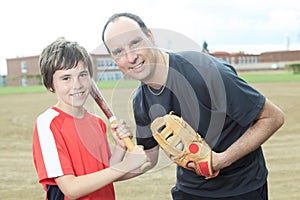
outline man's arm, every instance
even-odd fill
[[[284,115],[280,108],[279,108],[270,101],[266,99],[264,106],[259,114],[256,119],[253,125],[235,142],[227,149],[223,152],[219,153],[213,152],[212,160],[213,168],[215,171],[226,167],[253,151],[257,149],[260,146],[271,136],[283,125],[284,121]]]

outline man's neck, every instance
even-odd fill
[[[158,53],[158,58],[155,71],[153,76],[152,79],[144,83],[155,89],[159,89],[166,84],[168,74],[169,66],[169,54],[161,51],[162,52]]]

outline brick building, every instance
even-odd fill
[[[276,51],[264,52],[260,54],[250,54],[238,53],[216,52],[210,53],[210,55],[220,58],[231,64],[239,71],[260,70],[279,69],[283,69],[287,64],[296,63],[300,63],[300,50],[294,50],[292,51]]]
[[[36,56],[23,57],[11,58],[7,59],[7,70],[6,85],[11,86],[23,86],[41,84],[41,79],[39,65],[39,55]],[[118,80],[123,78],[123,75],[117,66],[104,47],[105,46],[99,46],[96,50],[90,53],[91,57],[94,67],[94,74],[93,78],[98,81],[101,80]]]
[[[123,78],[123,76],[122,72],[118,69],[118,67],[112,58],[111,58],[104,45],[100,45],[91,53],[90,54],[93,61],[94,69],[94,80],[100,81],[111,80],[118,80]]]
[[[258,54],[251,54],[237,53],[219,52],[212,52],[214,53],[210,53],[210,55],[220,58],[233,65],[240,64],[257,64],[260,60],[260,55]]]
[[[39,56],[31,56],[27,57],[20,57],[7,59],[7,71],[6,84],[9,86],[20,86],[35,85],[40,83],[41,82],[40,75],[40,71],[38,65]]]
[[[300,61],[300,50],[294,50],[292,51],[281,51],[269,52],[265,52],[260,55],[260,61],[263,62],[273,62],[290,61]]]
[[[274,65],[276,69],[284,67],[285,64],[293,63],[297,62],[300,63],[300,50],[296,50],[292,51],[282,51],[266,52],[259,54],[251,54],[235,53],[219,52],[209,53],[212,55],[220,58],[232,64],[238,70],[251,70],[272,69]],[[39,56],[30,56],[28,57],[23,57],[13,58],[7,59],[7,71],[6,84],[9,86],[23,85],[24,86],[29,85],[33,85],[41,83],[40,73],[38,64]],[[94,65],[94,80],[118,80],[124,78],[123,75],[117,66],[108,53],[103,45],[100,45],[90,54]]]

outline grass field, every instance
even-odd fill
[[[295,82],[300,81],[300,74],[296,75],[291,72],[291,71],[280,70],[276,70],[274,71],[269,71],[267,72],[263,71],[243,72],[239,72],[239,74],[242,78],[251,83],[266,82]],[[46,90],[43,85],[35,85],[33,86],[29,86],[25,87],[21,86],[1,87],[0,88],[0,95],[7,94],[19,94],[30,93],[28,94],[36,93],[45,92]],[[98,82],[98,84],[99,88],[104,89],[111,89],[116,87],[119,88],[127,88],[136,87],[139,83],[138,81],[132,80],[122,80],[118,81],[110,81]]]
[[[49,93],[44,90],[34,92],[30,91],[24,92],[20,87],[18,92],[3,92],[0,96],[0,139],[0,199],[9,200],[21,199],[23,200],[44,199],[44,193],[40,185],[37,181],[36,173],[33,164],[31,152],[31,141],[33,124],[38,115],[56,102],[56,98],[54,94]],[[300,151],[300,126],[299,122],[300,112],[300,81],[298,75],[283,75],[278,72],[271,73],[270,76],[277,77],[289,76],[293,78],[284,81],[283,79],[270,82],[260,80],[252,73],[241,73],[241,75],[285,112],[286,121],[283,127],[272,137],[263,146],[264,151],[269,172],[269,190],[270,200],[285,200],[298,199],[300,195],[300,154],[296,153]],[[158,165],[154,169],[139,177],[127,181],[115,183],[117,199],[123,200],[146,199],[144,200],[159,199],[171,199],[170,194],[170,190],[175,182],[175,166],[162,153]],[[132,93],[133,87],[120,87],[108,89],[103,86],[102,92],[112,106],[116,114],[127,121],[133,126],[131,111],[128,105],[128,93]],[[96,113],[102,114],[91,98],[87,103],[88,108]],[[246,78],[251,76],[259,81],[252,81]],[[261,75],[267,77],[269,73]],[[27,91],[31,88],[27,86]],[[1,87],[0,92],[3,91]]]
[[[0,95],[9,94],[28,94],[45,92],[46,90],[44,86],[42,85],[35,85],[31,86],[14,86],[0,87]],[[98,84],[99,88],[104,89],[111,89],[115,87],[122,88],[130,88],[135,87],[139,84],[138,81],[132,80],[122,80],[118,81],[110,81],[98,82]]]
[[[276,70],[272,71],[265,71],[239,72],[239,75],[244,79],[251,83],[256,83],[265,82],[263,83],[270,82],[291,82],[300,81],[300,74],[293,74],[292,71],[280,70]]]

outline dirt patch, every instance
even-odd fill
[[[21,199],[25,200],[40,199],[44,199],[44,193],[40,185],[37,181],[37,177],[33,164],[31,150],[31,141],[33,124],[37,116],[51,105],[55,104],[56,100],[55,95],[48,93],[38,93],[40,94],[6,95],[0,95],[0,139],[0,195],[1,199],[10,200]],[[300,126],[299,122],[300,112],[300,82],[294,83],[257,83],[253,85],[278,106],[282,108],[285,113],[286,121],[283,127],[263,145],[264,152],[269,170],[269,194],[271,200],[284,200],[297,199],[300,195],[300,154],[296,153],[300,151]],[[160,160],[157,167],[141,176],[130,180],[115,183],[117,199],[123,200],[144,199],[171,199],[170,190],[175,182],[175,165],[170,162],[161,151]],[[112,105],[116,114],[132,123],[132,117],[128,103],[128,94],[133,90],[123,89],[102,91]],[[88,107],[101,115],[101,112],[94,103],[92,99],[88,100]]]

